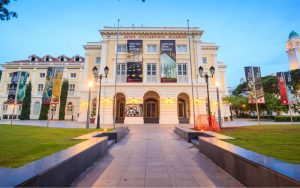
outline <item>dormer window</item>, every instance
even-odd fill
[[[31,57],[31,61],[35,61],[36,58],[35,57]]]
[[[63,56],[62,58],[61,56],[60,61],[62,61],[63,63],[64,59]]]
[[[46,57],[46,61],[49,61],[49,57]]]
[[[77,57],[76,56],[75,61],[80,61],[80,59],[81,58]]]

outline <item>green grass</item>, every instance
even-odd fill
[[[51,128],[41,127],[12,125],[0,125],[0,167],[11,167],[13,168],[18,167],[56,152],[74,145],[85,140],[72,140],[72,138],[88,133],[95,131],[95,129],[87,129]]]
[[[254,126],[234,128],[226,128],[219,133],[236,138],[233,140],[223,140],[225,141],[242,147],[256,152],[262,154],[272,157],[276,158],[289,163],[300,164],[300,125],[262,125],[258,126]]]

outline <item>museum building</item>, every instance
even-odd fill
[[[100,32],[100,42],[89,42],[83,46],[85,50],[85,57],[78,56],[62,58],[58,57],[51,60],[46,56],[42,58],[32,55],[28,60],[9,62],[3,65],[3,78],[1,82],[1,91],[0,102],[4,105],[0,112],[2,118],[7,117],[11,114],[10,105],[6,103],[8,95],[6,86],[10,83],[10,73],[21,69],[30,72],[27,80],[31,80],[33,87],[33,96],[31,112],[32,119],[37,119],[39,111],[39,107],[43,102],[42,93],[47,78],[41,77],[41,73],[47,74],[47,66],[63,66],[63,78],[67,78],[70,83],[69,91],[73,94],[68,96],[66,111],[68,111],[66,118],[83,122],[87,120],[88,103],[90,100],[90,114],[98,114],[98,105],[100,105],[100,124],[122,123],[127,124],[135,124],[152,123],[165,124],[194,123],[194,118],[201,114],[207,114],[207,95],[205,78],[199,75],[199,66],[203,67],[204,73],[211,74],[209,69],[212,65],[215,69],[213,77],[208,77],[211,111],[212,115],[218,116],[216,84],[219,86],[220,98],[227,96],[226,75],[226,65],[217,60],[218,46],[212,43],[206,43],[201,40],[203,31],[196,27],[189,28],[189,33],[187,27],[119,27],[104,27]],[[99,79],[95,79],[94,71],[96,67],[102,75],[100,101],[99,96],[100,83]],[[222,117],[230,115],[228,105],[221,102]],[[54,110],[49,111],[49,116],[53,115],[53,119],[57,119],[59,114],[55,111],[59,108],[59,103],[52,106]],[[104,70],[105,66],[109,70],[106,78]],[[94,86],[89,86],[92,81]]]

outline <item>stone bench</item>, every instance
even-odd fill
[[[204,154],[209,158],[215,163],[226,171],[247,187],[300,187],[300,164],[291,164],[248,150],[232,144],[228,143],[210,135],[210,137],[199,136],[199,148],[200,152]],[[227,138],[218,137],[222,139],[226,139]],[[205,133],[209,135],[211,133]]]

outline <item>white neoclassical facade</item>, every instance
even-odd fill
[[[216,83],[218,82],[221,98],[227,95],[226,76],[226,65],[217,60],[217,52],[219,47],[212,43],[203,42],[201,38],[203,31],[196,27],[190,28],[190,47],[191,53],[189,53],[188,28],[184,27],[121,27],[119,30],[119,35],[116,27],[104,27],[104,29],[100,30],[101,38],[100,42],[90,42],[83,46],[86,51],[85,57],[86,61],[84,69],[84,78],[82,81],[82,93],[81,104],[78,121],[86,121],[88,90],[88,81],[94,81],[94,76],[92,70],[95,66],[104,74],[104,69],[106,65],[109,69],[108,77],[102,79],[102,87],[100,109],[100,123],[105,124],[119,123],[132,124],[153,123],[166,124],[193,123],[193,117],[202,114],[207,114],[207,96],[205,79],[200,77],[198,71],[199,66],[203,67],[205,72],[209,72],[209,67],[214,66],[215,70],[215,76],[209,79],[209,87],[211,110],[213,115],[217,115]],[[176,75],[175,80],[167,81],[163,78],[165,70],[165,62],[171,62],[172,57],[175,62]],[[94,106],[97,106],[99,86],[98,81],[92,89],[92,101],[95,101]],[[134,80],[130,79],[130,71],[131,61],[140,67],[135,69],[135,74],[141,75]],[[229,116],[229,110],[227,105],[221,104],[222,112],[222,116]],[[143,113],[136,112],[136,116],[130,112],[136,109],[139,105]],[[116,112],[114,115],[114,99],[116,89]],[[167,51],[171,49],[171,53],[164,53],[164,49]],[[192,81],[193,83],[193,95],[192,92]]]
[[[38,118],[38,102],[41,102],[41,97],[38,93],[40,85],[44,80],[38,76],[48,67],[55,63],[64,66],[64,77],[76,85],[73,91],[73,96],[69,95],[68,100],[74,106],[73,119],[84,123],[87,119],[88,99],[89,90],[88,85],[89,81],[94,83],[91,89],[91,112],[98,114],[99,95],[99,81],[95,81],[92,69],[96,66],[104,76],[104,69],[107,65],[109,69],[107,77],[102,79],[102,85],[100,103],[100,124],[111,124],[116,123],[133,124],[154,123],[165,124],[194,123],[194,115],[207,114],[207,96],[205,79],[199,76],[198,69],[202,65],[205,73],[209,73],[209,69],[212,65],[215,69],[215,75],[209,78],[209,86],[211,113],[217,116],[217,106],[216,83],[219,83],[220,98],[227,96],[226,73],[226,65],[217,60],[218,46],[212,43],[203,42],[201,39],[203,31],[196,27],[190,28],[190,46],[188,38],[188,28],[184,27],[122,27],[118,28],[114,27],[104,27],[100,32],[100,42],[90,42],[84,45],[85,57],[75,56],[60,62],[60,57],[54,58],[56,62],[46,61],[46,57],[38,59],[22,61],[4,63],[3,78],[1,82],[1,92],[0,101],[3,107],[0,112],[1,117],[11,114],[10,108],[4,104],[7,99],[6,88],[10,80],[9,73],[20,69],[28,70],[33,84],[32,119]],[[229,110],[227,105],[221,102],[222,117],[229,116]],[[76,78],[71,78],[71,73],[76,73]],[[66,119],[71,119],[70,112]],[[56,113],[54,120],[58,117]],[[116,92],[116,102],[114,100]]]

